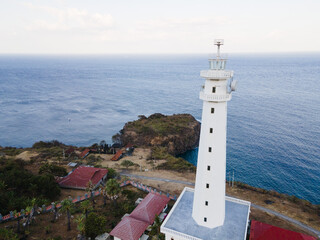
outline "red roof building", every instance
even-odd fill
[[[155,217],[155,215],[159,215],[162,211],[170,199],[167,197],[163,195],[157,195],[153,193],[149,193],[134,210],[130,215],[132,217],[139,220],[146,222],[150,224],[153,224]]]
[[[88,184],[90,180],[95,187],[95,188],[102,182],[106,179],[108,171],[107,169],[100,168],[96,168],[84,166],[81,166],[75,169],[66,176],[62,178],[61,178],[57,181],[60,186],[61,187],[65,188],[86,189],[88,185]]]
[[[252,220],[251,225],[250,236],[250,240],[302,240],[316,240],[316,238],[311,236],[300,233],[295,232],[281,228],[267,224],[257,221]]]
[[[149,225],[148,223],[138,220],[129,216],[125,216],[121,221],[110,233],[110,235],[114,236],[119,239],[128,240],[135,240],[139,239],[142,234],[143,234],[145,230]]]
[[[84,151],[79,154],[80,159],[81,158],[85,158],[89,153],[90,151],[87,147]]]
[[[120,223],[109,233],[115,237],[115,239],[128,240],[138,240],[144,232],[149,225],[153,224],[156,215],[158,215],[162,212],[166,205],[170,200],[167,196],[161,196],[153,193],[149,193],[141,202],[129,216],[122,219]]]
[[[119,160],[119,159],[121,156],[123,152],[124,151],[120,150],[118,151],[117,151],[115,155],[111,158],[111,161],[115,161]]]

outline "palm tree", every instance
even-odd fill
[[[107,192],[106,187],[105,187],[102,192],[104,202],[104,206],[106,206],[106,204]]]
[[[20,215],[15,209],[13,213],[14,216],[17,220],[17,233],[20,233]]]
[[[117,206],[116,200],[118,197],[118,195],[121,191],[119,183],[114,179],[109,179],[107,182],[105,190],[106,190],[107,194],[109,197],[109,198],[113,200],[114,206]]]
[[[162,237],[164,237],[162,233],[160,231],[161,221],[158,215],[156,215],[154,222],[154,223],[151,228],[150,234],[152,237],[153,235],[155,239],[165,239]]]
[[[71,215],[70,211],[71,212],[73,208],[73,203],[70,199],[66,199],[61,202],[61,210],[62,212],[66,212],[67,213],[68,223],[68,231],[72,230],[71,229],[71,224],[70,217],[71,219]]]
[[[57,218],[58,210],[56,205],[58,204],[54,202],[52,204],[53,207],[52,208],[53,218],[51,222],[55,222]]]
[[[80,215],[75,219],[75,221],[77,224],[77,228],[80,233],[80,238],[81,240],[84,239],[85,229],[85,220],[84,222],[85,216],[83,215],[84,214]]]
[[[91,208],[90,203],[88,200],[86,200],[82,202],[81,201],[80,206],[83,211],[83,214],[84,212],[86,219],[88,216],[88,212],[92,210],[92,206]]]
[[[30,220],[32,216],[32,209],[34,209],[30,206],[27,206],[26,209],[26,213],[28,213],[28,216],[26,222],[24,226],[23,239],[25,239],[26,235],[25,237],[26,233],[26,230],[30,223]]]
[[[90,197],[92,201],[93,209],[95,206],[94,196],[93,194],[94,186],[91,180],[90,179],[87,185],[86,190],[88,192],[90,192]]]

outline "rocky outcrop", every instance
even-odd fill
[[[191,114],[177,114],[168,116],[158,113],[156,113],[149,116],[148,118],[144,116],[139,116],[139,119],[135,121],[126,123],[124,127],[120,132],[120,138],[123,145],[130,143],[140,147],[155,147],[157,146],[166,147],[169,153],[175,155],[183,153],[198,146],[200,131],[200,124]]]

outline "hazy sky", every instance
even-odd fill
[[[0,0],[0,53],[75,54],[154,53],[208,53],[213,51],[212,43],[214,38],[225,38],[224,52],[275,52],[320,51],[320,0],[219,0],[90,0]]]

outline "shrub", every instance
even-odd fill
[[[56,140],[51,140],[53,141],[43,141],[35,142],[32,147],[33,148],[43,148],[60,147],[65,147],[66,145]]]
[[[39,170],[39,174],[47,173],[56,176],[62,177],[67,175],[67,170],[63,167],[52,164],[51,164],[45,163],[47,164],[42,165]]]
[[[120,165],[126,168],[127,169],[130,167],[135,165],[132,161],[128,160],[124,160]]]
[[[111,168],[108,168],[107,180],[118,177],[119,174],[117,173],[115,169]]]
[[[104,233],[106,230],[106,219],[102,216],[97,215],[97,214],[92,212],[92,213],[89,214],[87,219],[85,221],[85,233],[86,237],[90,237],[91,239],[95,239],[95,237],[99,235]]]

